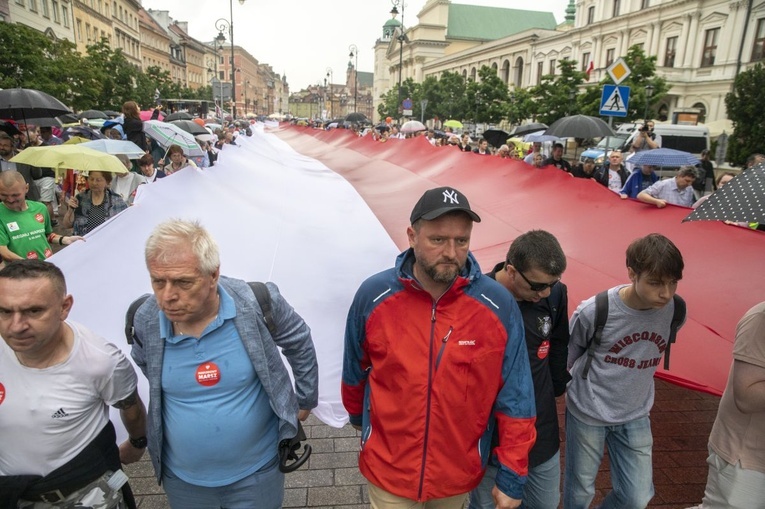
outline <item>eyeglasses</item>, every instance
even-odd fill
[[[560,282],[560,278],[550,283],[543,283],[533,282],[528,279],[522,272],[517,269],[515,269],[518,274],[520,274],[523,279],[530,287],[531,291],[536,292],[542,292],[548,289],[552,289],[554,286]]]

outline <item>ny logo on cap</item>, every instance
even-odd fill
[[[445,204],[448,200],[451,204],[459,204],[457,191],[453,190],[444,190],[443,193],[444,198],[444,202]]]

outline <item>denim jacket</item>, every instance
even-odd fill
[[[279,421],[279,441],[296,437],[298,409],[312,409],[318,405],[318,365],[309,327],[280,294],[276,284],[267,283],[272,302],[272,312],[277,331],[274,337],[270,335],[263,319],[262,312],[247,282],[222,276],[218,282],[233,298],[237,311],[234,323],[258,377],[269,398],[270,404]],[[163,436],[161,379],[165,341],[160,335],[159,311],[156,299],[152,294],[138,309],[134,318],[135,333],[138,341],[132,345],[132,357],[149,381],[148,448],[158,482],[161,481]],[[280,348],[288,360],[295,378],[295,391],[279,352]]]

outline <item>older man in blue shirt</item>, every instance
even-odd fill
[[[681,206],[690,207],[695,200],[692,185],[697,177],[697,173],[695,168],[691,166],[685,166],[680,168],[674,178],[658,181],[637,195],[637,199],[646,203],[652,204],[659,208],[664,208],[668,203]]]
[[[253,508],[276,509],[282,507],[284,476],[279,469],[278,443],[296,437],[298,419],[304,420],[318,402],[318,372],[317,361],[308,326],[280,294],[276,286],[268,283],[275,333],[271,336],[251,287],[245,282],[220,275],[218,248],[208,232],[195,222],[172,220],[158,225],[147,242],[145,256],[154,294],[137,309],[134,320],[135,334],[132,356],[149,381],[150,393],[148,447],[157,478],[163,485],[170,504],[174,509]],[[279,354],[281,348],[294,373],[295,391]]]

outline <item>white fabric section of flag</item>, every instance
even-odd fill
[[[347,313],[354,295],[362,280],[392,265],[399,250],[355,189],[345,180],[318,161],[294,152],[287,144],[256,126],[253,137],[238,136],[238,146],[226,146],[215,166],[204,170],[188,168],[151,184],[140,186],[133,206],[87,236],[86,241],[73,244],[49,259],[63,270],[75,302],[71,318],[82,323],[130,353],[124,334],[124,317],[129,304],[140,295],[152,292],[143,256],[144,243],[155,225],[169,218],[199,219],[218,242],[221,252],[221,274],[249,281],[274,281],[286,299],[310,325],[317,353],[320,378],[319,405],[313,412],[328,425],[341,426],[348,421],[340,397],[344,331]],[[148,388],[144,377],[139,374],[141,397],[148,402]],[[113,410],[112,421],[121,428],[119,416]]]

